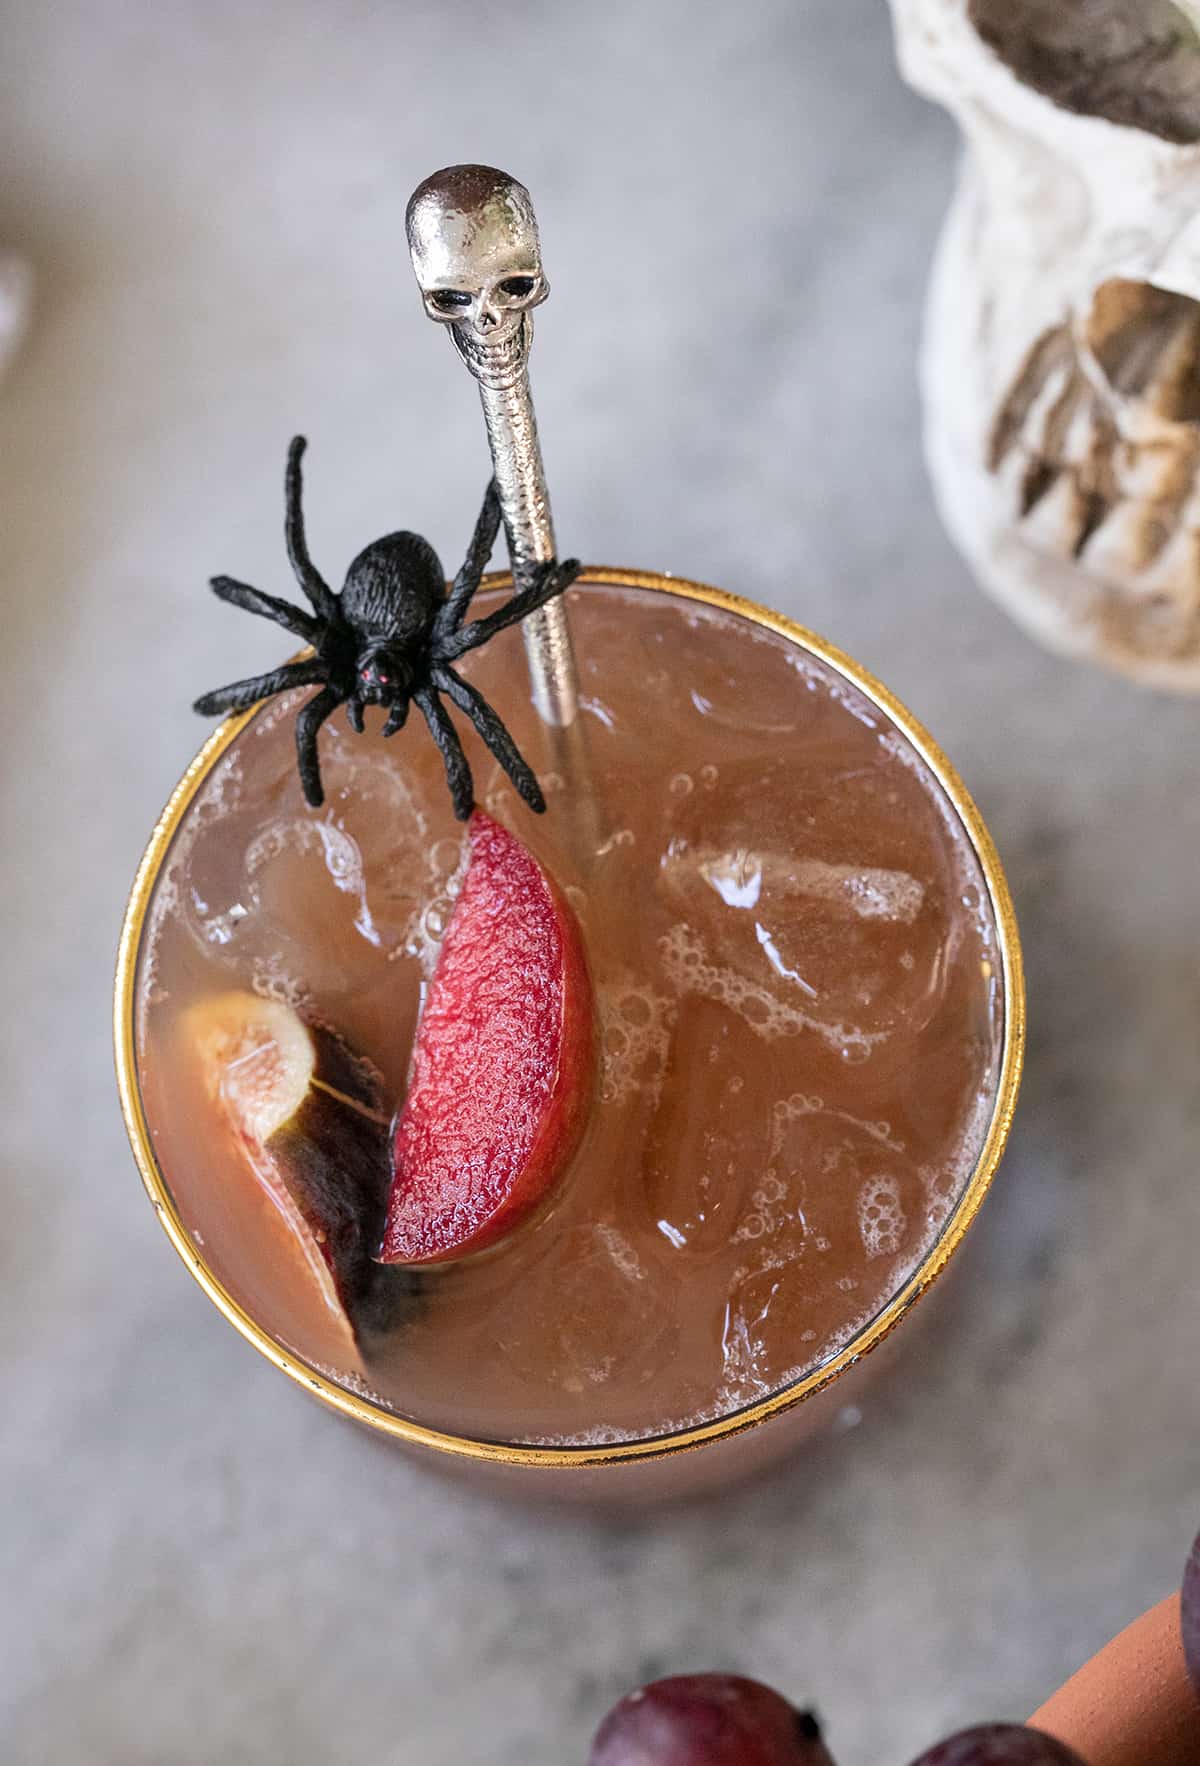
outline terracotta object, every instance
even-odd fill
[[[1167,0],[892,0],[900,70],[917,90],[948,108],[962,128],[967,148],[935,260],[928,298],[921,364],[927,457],[942,518],[983,586],[1041,641],[1160,687],[1200,692],[1200,35]]]
[[[1028,1720],[1031,1726],[1050,1734],[1075,1750],[1087,1766],[1200,1766],[1200,1700],[1190,1680],[1183,1652],[1180,1622],[1180,1596],[1175,1593],[1144,1614],[1090,1660]]]

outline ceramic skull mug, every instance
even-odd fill
[[[901,72],[917,90],[948,108],[964,130],[966,153],[936,255],[928,298],[921,368],[928,460],[943,520],[985,587],[1031,632],[1056,649],[1098,661],[1153,686],[1200,692],[1200,39],[1181,6],[1153,0],[892,0]]]

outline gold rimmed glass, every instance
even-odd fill
[[[876,1353],[945,1270],[977,1213],[1003,1152],[1015,1105],[1023,1054],[1024,1002],[1020,947],[1010,894],[990,836],[958,775],[920,724],[860,665],[809,631],[747,600],[704,585],[644,572],[591,566],[579,578],[581,586],[654,591],[735,615],[787,641],[840,677],[880,711],[919,758],[954,813],[986,888],[1000,973],[1001,1014],[994,1100],[977,1159],[938,1236],[906,1281],[846,1345],[803,1376],[749,1405],[696,1426],[654,1436],[586,1446],[545,1446],[481,1439],[429,1427],[402,1416],[371,1396],[350,1389],[295,1354],[228,1289],[186,1221],[155,1150],[139,1073],[137,1018],[139,979],[151,905],[175,840],[198,794],[234,740],[258,713],[254,711],[227,720],[201,749],[176,788],[151,838],[130,895],[120,943],[115,990],[116,1063],[123,1115],[143,1182],[169,1238],[204,1290],[236,1329],[283,1372],[333,1410],[403,1445],[464,1471],[471,1469],[535,1495],[543,1490],[605,1500],[613,1496],[680,1493],[724,1480],[772,1459],[845,1406],[888,1358]],[[485,589],[503,588],[510,579],[499,575],[486,579]]]

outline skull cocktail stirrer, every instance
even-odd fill
[[[555,540],[526,367],[533,329],[531,309],[548,296],[536,223],[528,192],[520,183],[494,168],[460,164],[432,174],[414,192],[407,209],[407,236],[415,272],[429,317],[448,325],[459,352],[478,383],[516,587],[523,588],[535,570],[554,561]],[[558,599],[524,619],[523,628],[535,704],[545,723],[571,725],[577,710],[577,683],[565,607]]]

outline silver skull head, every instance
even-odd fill
[[[481,341],[499,342],[516,332],[525,311],[544,300],[549,291],[542,267],[536,222],[529,194],[522,184],[492,167],[460,164],[437,172],[420,184],[408,204],[406,224],[409,249],[427,313],[435,320],[469,327]]]

